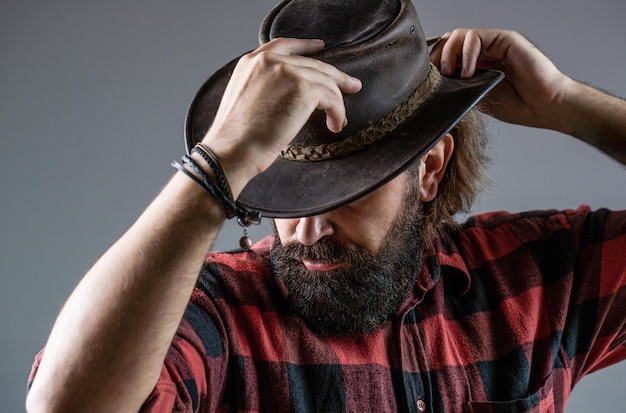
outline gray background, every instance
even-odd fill
[[[183,153],[183,121],[188,103],[206,77],[229,59],[256,46],[257,25],[276,0],[88,1],[0,0],[0,229],[0,398],[3,412],[22,411],[26,377],[34,354],[43,345],[56,313],[83,273],[136,218],[172,173],[169,163]],[[429,1],[415,1],[426,34],[438,34],[458,26],[515,28],[529,37],[567,74],[626,97],[625,69],[626,3],[622,0],[531,0],[523,1],[503,0]],[[594,207],[625,207],[625,170],[580,142],[555,133],[495,123],[491,123],[494,186],[476,204],[476,211],[503,209],[565,208],[587,203]],[[595,411],[622,413],[626,404],[626,364],[589,376],[576,390],[568,408],[569,413]],[[215,248],[235,247],[241,230],[235,225],[228,224]],[[268,230],[267,223],[252,233],[256,239]]]

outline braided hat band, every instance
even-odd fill
[[[387,115],[375,124],[373,124],[354,135],[348,137],[341,141],[312,146],[289,146],[279,154],[282,159],[304,162],[311,162],[331,159],[348,155],[380,140],[409,118],[422,103],[428,100],[440,83],[441,75],[436,67],[430,62],[430,72],[422,84],[410,95]]]

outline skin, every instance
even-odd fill
[[[167,350],[187,304],[202,264],[225,218],[222,208],[196,184],[177,172],[163,190],[129,230],[109,249],[87,273],[66,302],[52,329],[40,367],[27,400],[27,410],[31,412],[106,411],[133,412],[138,410],[153,388],[159,376]],[[252,177],[266,169],[315,109],[325,111],[329,130],[338,131],[347,124],[342,94],[358,93],[361,87],[359,81],[326,64],[305,56],[322,49],[323,43],[313,40],[276,39],[242,58],[234,73],[212,127],[203,140],[217,154],[228,177],[235,197]],[[626,164],[626,106],[624,102],[571,79],[563,74],[527,40],[517,33],[486,29],[474,30],[460,29],[447,34],[434,49],[431,60],[449,75],[457,64],[463,67],[464,77],[472,76],[475,67],[495,67],[505,71],[507,79],[492,92],[490,99],[499,103],[490,108],[493,115],[508,122],[557,130],[584,140]],[[395,211],[382,212],[389,206],[374,195],[353,205],[318,217],[280,222],[281,237],[299,242],[313,242],[321,236],[331,236],[375,250],[381,245],[375,229],[383,233]],[[420,174],[424,201],[436,195],[438,181],[453,145],[451,136],[433,153],[423,159]],[[403,186],[401,177],[384,190],[395,197]],[[359,216],[361,229],[353,228],[346,219],[351,213]],[[258,100],[270,93],[277,98],[259,105]]]
[[[467,29],[461,28],[445,34],[431,52],[431,61],[439,67],[444,75],[451,76],[457,66],[462,68],[462,77],[469,78],[474,74],[476,68],[492,68],[502,70],[507,77],[489,94],[489,99],[484,99],[489,114],[504,122],[555,130],[575,137],[601,150],[621,163],[626,165],[626,153],[624,139],[626,120],[624,113],[624,100],[604,93],[590,86],[572,79],[565,75],[533,44],[519,33],[505,30],[487,29]]]
[[[290,219],[275,219],[275,225],[282,243],[297,242],[306,245],[311,245],[324,237],[330,237],[343,244],[355,244],[365,248],[371,254],[376,254],[387,232],[398,213],[398,208],[402,203],[402,198],[408,184],[406,174],[402,174],[389,183],[368,195],[350,204],[323,214],[309,217]],[[419,178],[420,184],[420,201],[425,202],[432,200],[436,194],[438,186],[454,148],[454,141],[452,135],[448,134],[420,160]],[[303,262],[308,269],[317,271],[330,270],[342,263]],[[360,225],[353,225],[356,221]]]

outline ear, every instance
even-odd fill
[[[429,202],[436,196],[439,184],[443,177],[449,161],[452,155],[454,148],[454,140],[452,135],[448,133],[421,159],[422,164],[420,168],[420,199],[424,202]]]

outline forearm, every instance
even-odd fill
[[[224,219],[225,211],[192,180],[179,172],[135,224],[92,268],[72,294],[55,323],[28,399],[28,409],[52,411],[136,411],[152,390],[162,368],[165,356],[186,307],[203,261]],[[241,58],[234,70],[212,124],[203,141],[214,152],[224,170],[235,200],[250,179],[267,169],[316,109],[324,110],[330,131],[339,132],[347,123],[342,93],[357,93],[362,83],[330,65],[307,57],[321,50],[324,42],[307,39],[276,39]]]
[[[562,106],[557,112],[556,116],[560,116],[560,130],[592,145],[622,163],[626,166],[626,101],[622,99],[607,94],[587,85],[572,80],[569,88],[562,101]]]
[[[223,209],[196,184],[179,172],[132,227],[103,256],[85,276],[70,297],[61,312],[50,335],[42,361],[28,398],[29,411],[132,411],[136,411],[150,393],[161,371],[166,353],[184,312],[204,259],[224,219]]]

